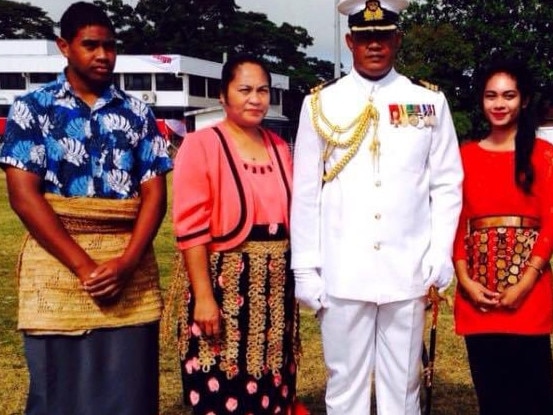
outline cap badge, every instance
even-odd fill
[[[366,7],[364,11],[364,20],[367,21],[384,20],[384,13],[380,5],[380,1],[370,0],[366,2]]]

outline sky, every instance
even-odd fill
[[[307,55],[334,62],[336,33],[335,28],[335,12],[336,0],[235,0],[237,5],[241,7],[241,11],[252,11],[266,14],[268,19],[279,25],[284,22],[297,26],[304,27],[314,39],[314,45],[306,50]],[[74,0],[15,0],[24,3],[28,3],[43,8],[54,21],[58,21],[63,12]],[[347,72],[351,66],[351,60],[343,39],[347,25],[344,17],[341,17],[340,30],[340,52],[343,69]],[[134,6],[139,0],[125,0],[125,2]]]

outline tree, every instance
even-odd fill
[[[303,97],[312,86],[332,77],[333,63],[306,56],[305,49],[313,44],[313,39],[304,28],[284,23],[279,26],[268,20],[266,14],[251,12],[242,12],[233,0],[140,0],[134,8],[126,4],[121,0],[97,0],[94,2],[104,9],[113,20],[120,40],[120,52],[131,54],[151,54],[158,53],[179,54],[213,61],[222,62],[224,56],[243,52],[247,52],[264,60],[271,71],[290,76],[290,90],[285,96],[285,115],[294,120],[298,117],[301,102]]]
[[[231,22],[232,26],[228,30],[226,40],[228,53],[248,52],[265,60],[271,71],[289,76],[290,82],[290,89],[284,96],[284,115],[295,121],[299,115],[303,98],[309,92],[310,88],[325,80],[331,79],[333,75],[333,63],[306,56],[304,49],[313,44],[313,39],[304,28],[283,23],[279,26],[268,20],[265,14],[250,12],[237,12]]]
[[[439,25],[425,24],[411,27],[404,39],[401,51],[398,57],[398,65],[403,73],[408,74],[413,78],[427,80],[438,85],[441,90],[445,91],[452,111],[453,118],[459,134],[464,135],[471,130],[472,124],[466,110],[471,104],[467,99],[467,93],[471,88],[471,78],[465,70],[473,66],[473,44],[465,41],[461,35],[452,24],[444,23]]]
[[[22,3],[6,0],[0,0],[0,39],[56,39],[54,31],[55,24],[47,15],[45,11],[38,7],[33,6],[27,3]]]
[[[481,126],[476,120],[480,119],[478,98],[475,93],[474,84],[474,74],[494,56],[515,57],[525,60],[536,75],[538,87],[553,82],[553,34],[552,30],[553,9],[546,0],[496,0],[486,1],[460,0],[427,0],[423,2],[413,2],[401,19],[406,33],[403,46],[398,61],[405,73],[418,77],[423,77],[439,84],[446,94],[452,106],[458,133],[461,138],[480,133]]]
[[[151,28],[148,22],[144,20],[138,15],[133,7],[123,2],[123,0],[95,0],[94,3],[105,11],[109,16],[118,34],[117,39],[120,51],[130,54],[148,53],[143,51],[147,44],[148,40],[147,34]]]
[[[113,20],[120,40],[120,48],[123,53],[136,54],[171,53],[218,61],[222,59],[228,23],[238,7],[233,0],[190,0],[184,1],[162,0],[140,0],[134,8],[120,0],[96,0],[93,2],[103,8]]]

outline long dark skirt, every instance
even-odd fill
[[[58,335],[38,336],[24,335],[26,357],[30,374],[30,385],[26,409],[26,415],[158,415],[159,384],[158,377],[159,327],[158,322],[146,325],[109,329],[98,329],[81,336],[62,336]]]
[[[221,307],[223,318],[223,334],[218,341],[203,337],[193,320],[194,299],[190,296],[188,307],[188,327],[181,327],[188,335],[188,346],[182,362],[182,369],[185,403],[192,405],[194,415],[211,415],[238,414],[242,415],[289,414],[296,396],[296,361],[299,350],[298,335],[298,310],[294,295],[294,280],[289,268],[288,242],[276,243],[250,240],[232,252],[212,254],[210,258],[215,299]]]

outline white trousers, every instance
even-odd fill
[[[374,303],[327,297],[327,307],[321,311],[320,317],[324,356],[329,376],[327,383],[326,396],[327,415],[370,415],[371,379],[374,372],[377,411],[378,415],[420,415],[421,360],[424,324],[425,319],[424,315],[425,301],[423,297],[411,300],[378,305]]]

